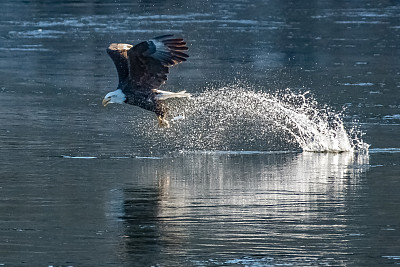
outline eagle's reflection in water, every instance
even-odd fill
[[[293,262],[301,255],[307,260],[307,255],[318,255],[324,260],[321,247],[333,253],[343,245],[342,237],[354,233],[356,225],[348,225],[348,219],[357,205],[352,202],[353,207],[347,205],[352,194],[356,194],[359,181],[368,166],[368,155],[356,155],[351,153],[333,154],[314,153],[240,154],[218,153],[200,154],[194,153],[179,157],[162,159],[156,163],[148,162],[138,169],[134,176],[141,182],[123,189],[123,208],[120,216],[123,224],[122,251],[127,261],[138,264],[171,266],[175,264],[186,265],[198,265],[215,263],[224,264],[237,260],[249,259],[264,264],[281,264]],[[285,247],[293,246],[294,241],[298,250],[285,251]],[[141,180],[141,176],[149,178],[151,172],[154,180]],[[283,251],[288,254],[283,258],[279,257]]]
[[[177,262],[177,259],[172,259],[177,255],[181,254],[184,250],[184,246],[187,242],[185,237],[187,233],[184,222],[177,222],[170,209],[174,210],[173,205],[169,205],[170,175],[161,175],[157,178],[158,183],[152,187],[142,188],[128,188],[124,190],[123,214],[119,218],[123,220],[124,225],[123,246],[129,261],[144,266],[150,263],[154,264],[162,262],[165,263],[168,261]],[[167,213],[165,209],[169,210]]]

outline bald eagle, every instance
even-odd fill
[[[166,82],[169,68],[184,61],[189,57],[184,51],[189,50],[183,39],[179,38],[173,38],[173,35],[163,35],[140,43],[134,46],[129,44],[119,43],[113,43],[107,48],[107,52],[115,64],[118,73],[119,81],[117,90],[107,93],[102,102],[105,107],[110,103],[127,104],[135,105],[150,111],[155,112],[160,126],[169,127],[166,117],[168,110],[164,100],[171,98],[179,98],[190,97],[190,94],[185,91],[181,91],[176,93],[157,89]]]

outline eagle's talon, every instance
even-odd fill
[[[170,126],[169,122],[167,122],[169,121],[159,116],[157,116],[158,124],[159,122],[159,127],[165,128],[169,128]]]

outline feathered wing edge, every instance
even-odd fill
[[[142,42],[134,46],[134,47],[127,51],[129,71],[129,78],[136,88],[140,88],[148,90],[156,89],[162,85],[167,79],[167,75],[170,67],[185,61],[188,55],[182,51],[189,50],[182,38],[172,38],[174,35],[162,35],[154,38],[148,41]]]
[[[110,44],[106,51],[109,55],[113,61],[118,72],[119,84],[124,83],[129,78],[129,74],[128,57],[127,51],[133,47],[133,46],[129,44],[119,43],[114,43]]]
[[[149,56],[151,56],[161,61],[162,64],[169,67],[180,63],[186,60],[189,56],[182,51],[187,51],[188,49],[186,42],[182,38],[178,38],[172,39],[173,35],[163,35],[150,40],[155,46],[155,52]]]

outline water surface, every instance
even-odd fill
[[[4,1],[0,18],[0,266],[277,266],[282,265],[305,266],[329,265],[382,266],[400,263],[399,162],[400,126],[399,62],[395,58],[399,55],[400,7],[395,1],[317,1],[301,4],[290,1],[230,1],[218,0],[211,3],[179,1],[64,1],[51,4],[33,1]],[[195,95],[195,102],[174,104],[179,111],[186,110],[186,119],[175,123],[171,129],[158,129],[154,114],[131,106],[101,106],[102,97],[115,88],[117,81],[116,70],[104,50],[112,41],[133,43],[166,33],[182,36],[189,42],[190,60],[172,69],[165,90],[186,90]],[[339,153],[318,153],[305,151],[343,151],[342,147],[361,148],[355,140],[370,145],[368,149]],[[231,102],[221,107],[221,97]]]

